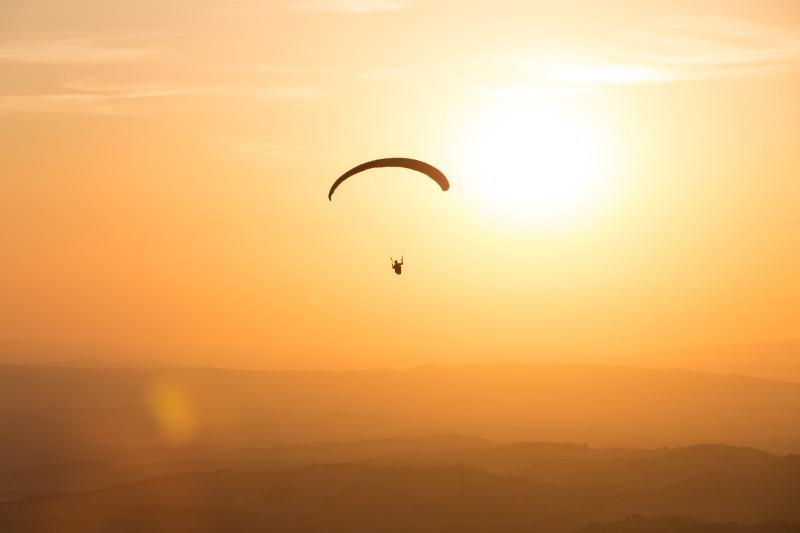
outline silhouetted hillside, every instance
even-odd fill
[[[171,479],[78,495],[0,507],[0,531],[9,532],[59,531],[63,532],[124,531],[182,531],[201,532],[226,531],[289,531],[306,532],[329,531],[422,531],[485,531],[519,527],[544,527],[564,522],[586,504],[560,491],[537,487],[523,480],[496,476],[475,470],[453,467],[417,469],[347,465],[329,465],[282,473],[257,473],[233,472]],[[71,518],[67,524],[62,519],[66,513]]]
[[[659,447],[708,442],[749,445],[776,451],[800,450],[800,384],[686,371],[582,366],[543,367],[521,366],[471,366],[454,368],[426,367],[403,371],[306,372],[268,372],[203,369],[157,370],[0,367],[0,470],[74,460],[146,462],[215,456],[228,451],[313,441],[408,437],[437,434],[463,434],[495,439],[588,442],[595,446]]]
[[[583,445],[547,443],[519,443],[468,450],[453,450],[434,454],[396,455],[381,456],[368,460],[374,464],[438,465],[463,464],[500,474],[511,475],[557,486],[608,489],[629,489],[662,487],[707,474],[735,473],[745,475],[762,473],[789,459],[755,449],[718,445],[695,445],[683,448],[641,449],[628,449],[620,448],[598,449]]]
[[[725,523],[708,523],[687,518],[671,517],[646,518],[635,514],[623,521],[596,523],[591,524],[581,529],[578,533],[800,533],[800,523],[792,522],[765,522],[753,524]]]
[[[620,363],[633,366],[652,368],[679,368],[718,373],[743,375],[771,379],[800,382],[800,340],[780,342],[719,346],[699,349],[653,353],[617,358]]]
[[[346,531],[356,533],[372,531],[398,532],[415,531],[521,532],[526,531],[571,532],[592,522],[622,519],[633,514],[685,516],[697,520],[733,522],[800,521],[800,493],[795,486],[777,485],[767,493],[752,489],[742,497],[735,491],[721,491],[706,500],[698,501],[697,494],[707,488],[690,481],[666,490],[608,490],[560,488],[513,477],[497,475],[462,466],[412,467],[330,464],[283,472],[242,472],[226,471],[203,474],[180,474],[94,491],[0,505],[0,529],[5,533],[128,531],[240,532],[261,531],[290,531],[301,532]],[[656,522],[636,520],[634,524],[593,524],[588,531],[671,531],[716,531],[717,525],[701,525],[692,521],[668,519]],[[756,487],[774,484],[767,474],[749,477]]]

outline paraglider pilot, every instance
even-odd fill
[[[390,258],[392,262],[392,267],[394,271],[398,276],[399,274],[400,276],[403,263],[403,256],[399,261],[395,260],[392,258]]]

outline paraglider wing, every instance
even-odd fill
[[[331,201],[332,196],[339,185],[351,176],[370,169],[384,167],[396,167],[405,168],[417,171],[426,175],[436,182],[444,192],[449,189],[449,182],[445,175],[439,170],[430,164],[418,160],[407,158],[385,158],[371,161],[361,164],[351,169],[338,178],[331,187],[328,196]]]

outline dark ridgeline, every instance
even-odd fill
[[[800,384],[694,372],[606,367],[552,367],[500,366],[353,372],[261,372],[214,370],[129,370],[4,367],[0,369],[0,532],[7,533],[131,531],[234,532],[430,532],[733,533],[797,533],[800,516],[800,456],[786,453],[798,450]],[[167,443],[153,419],[150,391],[154,383],[168,383],[183,394],[197,425],[191,440]],[[765,448],[716,444],[680,445],[693,442],[762,442]],[[399,435],[437,435],[420,438]]]
[[[67,460],[116,461],[120,454],[146,462],[154,454],[181,455],[187,446],[201,449],[227,447],[242,448],[288,443],[446,434],[460,434],[505,441],[589,442],[595,446],[658,447],[713,442],[750,446],[779,453],[800,452],[800,384],[745,377],[687,371],[595,366],[507,366],[424,367],[407,370],[331,372],[252,371],[205,369],[154,370],[0,367],[0,471]],[[152,390],[165,384],[183,396],[195,431],[183,448],[168,446],[153,413]]]
[[[752,524],[730,523],[707,523],[697,520],[678,517],[657,517],[651,518],[634,515],[623,521],[593,523],[582,529],[577,533],[800,533],[800,523],[772,522],[765,522]]]
[[[604,450],[575,445],[537,443],[504,445],[453,438],[448,452],[443,441],[413,440],[323,444],[262,450],[261,456],[278,460],[350,455],[351,461],[273,470],[259,470],[177,471],[187,463],[163,464],[159,467],[172,473],[81,492],[31,495],[0,505],[0,531],[6,533],[124,531],[248,532],[253,531],[432,532],[436,531],[507,532],[540,531],[594,533],[682,532],[689,533],[795,533],[800,531],[800,462],[798,456],[777,456],[750,449],[714,446],[653,450],[617,449]],[[82,468],[99,479],[96,465],[74,465],[75,470]],[[47,467],[38,471],[41,486],[46,486]],[[542,482],[534,472],[549,471],[549,483]],[[552,478],[557,470],[569,473],[561,481]],[[0,476],[0,483],[8,487],[13,475]],[[397,454],[398,449],[417,451]]]

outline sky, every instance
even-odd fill
[[[2,0],[0,21],[0,359],[18,362],[100,362],[104,364],[343,369],[465,363],[566,361],[573,355],[588,357],[800,338],[800,4],[794,0],[648,1],[259,0]],[[446,194],[411,171],[380,170],[352,178],[328,202],[327,189],[337,176],[362,161],[391,156],[417,157],[438,166],[451,180]],[[405,256],[401,277],[388,268],[392,253]]]

